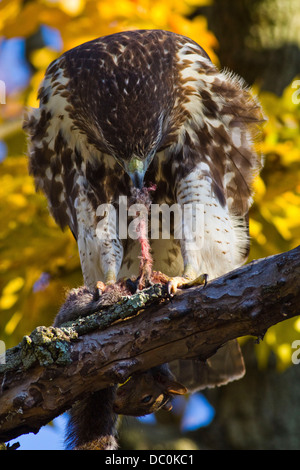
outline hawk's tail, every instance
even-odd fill
[[[176,379],[186,386],[189,392],[195,392],[207,388],[224,385],[231,381],[240,379],[245,375],[245,369],[244,360],[237,340],[232,340],[221,347],[214,355],[204,362],[199,359],[175,360],[169,364],[170,368]]]

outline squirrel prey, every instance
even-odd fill
[[[104,388],[87,396],[74,404],[69,413],[69,420],[66,433],[66,448],[77,450],[113,450],[118,448],[117,437],[117,414],[136,416],[142,416],[156,411],[161,408],[168,411],[172,408],[170,399],[174,394],[186,394],[188,389],[176,381],[166,363],[143,372],[134,373],[123,385]],[[55,319],[53,326],[58,327],[69,321],[74,321],[78,318],[86,316],[98,310],[101,305],[114,303],[120,296],[120,292],[124,293],[125,284],[119,284],[119,292],[116,288],[108,289],[99,297],[98,288],[93,292],[85,286],[71,290]]]

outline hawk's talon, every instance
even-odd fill
[[[96,285],[96,289],[98,290],[99,297],[100,296],[110,288],[112,288],[115,284],[117,282],[112,279],[106,282],[98,281]]]
[[[100,296],[105,292],[106,288],[107,287],[105,283],[101,281],[98,281],[96,285],[96,288],[98,292],[99,296]]]
[[[192,280],[185,277],[179,277],[181,276],[170,278],[168,284],[168,292],[169,296],[174,296],[177,291],[178,288],[183,288],[190,287],[198,285],[203,285],[204,288],[207,284],[208,275],[206,274],[201,274],[201,275]]]

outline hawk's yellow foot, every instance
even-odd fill
[[[99,281],[96,283],[96,289],[98,289],[99,295],[101,295],[106,291],[108,286],[111,286],[115,284],[116,282],[116,277],[113,271],[109,270],[106,274],[105,277],[105,282]]]
[[[178,288],[193,287],[191,286],[202,285],[206,286],[208,275],[206,274],[202,274],[193,278],[189,277],[184,274],[183,276],[177,276],[169,279],[168,286],[168,292],[171,296],[175,294]]]

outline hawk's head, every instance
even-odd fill
[[[101,124],[101,138],[110,153],[116,160],[130,177],[135,188],[142,188],[145,174],[155,155],[161,146],[163,139],[167,132],[163,115],[158,106],[146,106],[145,111],[145,121],[141,122],[138,118],[137,112],[133,110],[131,105],[124,109],[118,109],[119,106],[116,107],[116,113],[123,118],[114,122],[108,111],[100,115],[97,122]],[[129,112],[135,113],[129,118]],[[132,129],[127,129],[130,125]],[[108,126],[107,123],[113,123]],[[126,92],[125,88],[122,93]]]
[[[89,42],[64,54],[63,59],[64,74],[69,80],[67,87],[73,92],[66,98],[71,105],[70,114],[76,126],[87,135],[89,140],[100,150],[112,155],[131,178],[134,186],[141,188],[144,176],[157,151],[161,148],[168,135],[172,119],[171,111],[174,107],[175,95],[174,91],[175,59],[173,42],[161,32],[154,35],[131,31],[129,36],[125,33],[112,35],[93,42],[93,48]],[[84,57],[84,66],[80,59]],[[152,52],[154,47],[158,53]]]

